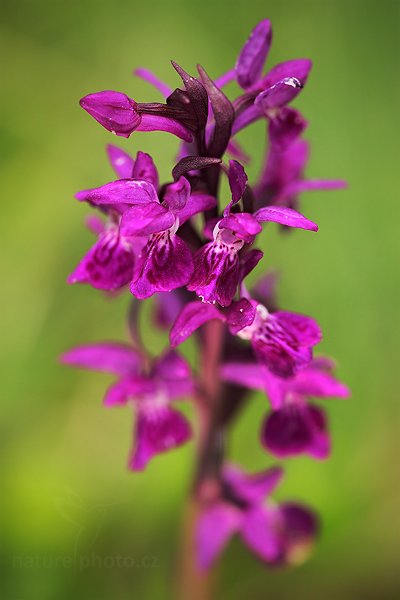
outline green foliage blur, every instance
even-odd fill
[[[283,308],[313,315],[321,323],[325,336],[320,350],[338,359],[338,375],[353,389],[351,401],[327,401],[334,442],[333,458],[323,464],[306,458],[287,461],[287,475],[277,497],[299,499],[314,505],[323,518],[323,534],[310,561],[293,570],[266,570],[238,541],[230,545],[218,568],[217,597],[224,600],[261,599],[390,600],[400,598],[399,380],[396,373],[399,358],[398,133],[400,3],[396,0],[176,0],[144,2],[121,0],[10,0],[3,2],[0,45],[2,59],[0,104],[2,217],[0,226],[2,279],[1,408],[2,485],[0,520],[2,598],[9,600],[126,599],[167,600],[173,597],[183,509],[193,467],[194,444],[154,460],[144,474],[130,474],[125,467],[133,427],[130,408],[107,410],[100,403],[110,377],[69,369],[57,364],[57,356],[72,345],[104,339],[126,340],[127,294],[112,300],[85,286],[68,287],[64,280],[93,240],[82,223],[89,210],[72,199],[76,190],[103,184],[113,177],[103,149],[109,141],[135,153],[139,149],[152,153],[164,179],[169,177],[178,142],[162,134],[135,134],[128,140],[114,138],[78,107],[78,99],[87,93],[114,88],[146,102],[160,99],[149,85],[132,77],[133,67],[147,66],[173,86],[179,82],[168,61],[172,58],[193,74],[198,61],[215,77],[231,67],[251,28],[262,18],[271,18],[275,34],[268,65],[290,58],[309,57],[315,61],[311,77],[297,104],[311,123],[306,137],[313,143],[309,176],[348,179],[348,191],[310,193],[302,197],[302,211],[321,226],[317,235],[299,231],[285,237],[271,224],[263,234],[264,261],[254,275],[258,277],[266,266],[281,269],[280,298]],[[232,457],[254,471],[272,462],[258,443],[260,420],[266,409],[266,399],[255,394],[233,431],[229,444]],[[257,124],[240,136],[254,160],[249,170],[250,178],[257,175],[265,142],[263,127]],[[158,352],[167,341],[147,321],[142,330],[148,346]],[[190,341],[184,350],[194,356]]]

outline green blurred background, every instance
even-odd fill
[[[318,508],[325,526],[315,553],[306,565],[287,571],[265,570],[238,541],[230,545],[219,566],[216,597],[226,599],[396,599],[400,597],[400,532],[398,340],[399,336],[398,221],[400,214],[398,195],[399,1],[273,0],[269,2],[216,0],[91,1],[21,0],[3,3],[1,30],[1,182],[3,202],[0,230],[2,245],[2,406],[1,583],[5,600],[90,599],[173,599],[172,583],[175,573],[183,508],[193,466],[194,444],[154,460],[144,474],[132,475],[125,468],[133,420],[129,408],[107,411],[100,402],[109,377],[60,367],[56,359],[60,352],[76,344],[109,338],[126,339],[124,319],[129,298],[125,295],[112,301],[86,286],[68,287],[64,280],[93,240],[82,224],[88,209],[72,199],[76,190],[101,184],[113,178],[103,148],[110,141],[134,152],[141,149],[153,154],[164,178],[169,176],[177,143],[162,134],[133,134],[130,140],[114,139],[78,107],[78,99],[88,92],[115,88],[146,102],[159,98],[148,85],[131,77],[133,67],[147,66],[172,85],[178,82],[168,60],[173,58],[191,73],[200,61],[213,77],[230,68],[251,28],[265,16],[273,21],[274,41],[268,64],[296,57],[312,57],[315,65],[308,84],[297,104],[311,121],[307,135],[313,150],[308,175],[315,177],[339,177],[349,180],[349,190],[303,195],[302,211],[321,225],[317,236],[301,232],[282,237],[272,225],[263,236],[264,264],[282,269],[280,297],[285,308],[315,315],[326,333],[321,350],[338,358],[340,376],[354,392],[350,402],[328,401],[335,448],[329,462],[319,463],[307,458],[287,461],[287,476],[277,497],[303,499]],[[258,431],[266,400],[256,395],[231,435],[231,455],[250,469],[262,468],[271,461],[258,446]],[[248,173],[257,175],[263,143],[263,127],[253,126],[241,138],[255,159]],[[147,343],[157,351],[166,341],[148,328]]]

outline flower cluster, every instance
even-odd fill
[[[183,84],[174,91],[143,68],[135,73],[156,87],[164,97],[164,102],[140,103],[121,92],[106,91],[89,94],[80,101],[81,106],[107,130],[126,139],[135,131],[165,131],[180,139],[178,161],[172,170],[172,180],[161,185],[153,158],[140,150],[134,158],[113,144],[107,147],[108,158],[117,177],[114,181],[77,193],[76,198],[97,210],[99,216],[89,217],[88,226],[98,238],[69,277],[69,283],[85,283],[107,292],[129,289],[134,307],[129,316],[133,344],[106,342],[78,347],[64,354],[61,360],[71,365],[108,372],[118,378],[105,395],[105,406],[133,405],[135,416],[134,439],[128,467],[142,471],[152,457],[183,444],[192,437],[192,427],[174,403],[191,397],[200,418],[193,430],[202,428],[195,491],[200,506],[196,537],[198,566],[207,570],[232,535],[238,533],[253,552],[268,564],[297,562],[305,557],[318,531],[317,517],[311,509],[294,502],[277,504],[268,499],[284,475],[280,466],[250,475],[225,460],[222,439],[252,389],[266,393],[270,407],[261,426],[260,441],[263,448],[279,460],[304,454],[322,460],[330,453],[330,433],[325,412],[309,398],[347,397],[350,391],[333,376],[334,362],[313,353],[322,336],[318,323],[310,317],[280,309],[275,299],[275,276],[267,272],[252,289],[244,282],[264,256],[254,245],[265,224],[276,223],[283,229],[317,232],[319,226],[298,211],[301,191],[343,188],[344,183],[336,180],[309,180],[303,176],[310,148],[302,137],[308,121],[290,104],[305,87],[312,63],[305,59],[287,61],[263,72],[273,35],[268,19],[258,24],[241,50],[234,68],[214,81],[200,65],[197,78],[187,74],[177,63],[172,63]],[[265,122],[269,141],[260,178],[250,185],[244,167],[249,158],[234,136],[255,121]],[[169,329],[169,346],[158,358],[149,354],[137,333],[138,301],[152,297],[153,322],[161,329]],[[175,349],[193,333],[203,357],[201,368],[193,369]],[[232,102],[222,89],[234,80],[241,91]],[[220,179],[226,176],[231,196],[219,199]]]

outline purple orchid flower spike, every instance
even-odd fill
[[[136,421],[134,435],[134,443],[129,459],[129,467],[133,470],[143,470],[149,461],[156,455],[184,444],[191,436],[191,428],[182,414],[171,407],[171,401],[191,395],[194,389],[189,366],[183,358],[173,351],[169,351],[156,361],[147,370],[142,356],[136,349],[123,344],[111,343],[103,343],[78,347],[62,355],[61,359],[63,363],[78,367],[110,373],[118,376],[117,382],[110,387],[104,399],[105,406],[111,407],[132,402],[136,415]]]
[[[119,136],[128,138],[134,131],[164,131],[172,134],[188,142],[192,141],[192,135],[190,131],[178,121],[168,116],[165,110],[161,108],[165,105],[160,105],[156,112],[153,105],[139,104],[125,94],[118,92],[108,90],[87,95],[80,100],[80,105],[87,112],[107,130]]]
[[[87,219],[88,226],[98,239],[69,278],[70,282],[85,282],[101,290],[112,291],[131,287],[128,325],[133,345],[103,343],[77,347],[62,356],[64,363],[113,374],[116,378],[104,397],[105,406],[132,406],[135,414],[132,446],[128,463],[131,470],[142,471],[153,457],[184,444],[191,436],[191,427],[174,402],[189,395],[193,402],[197,447],[191,498],[197,519],[189,519],[185,537],[196,550],[198,566],[204,571],[212,566],[232,536],[238,534],[251,551],[268,565],[295,564],[305,559],[319,530],[317,518],[309,508],[293,502],[275,503],[269,498],[282,478],[282,468],[274,468],[251,475],[227,463],[225,442],[231,426],[249,399],[251,389],[263,390],[271,405],[261,424],[261,445],[270,454],[282,459],[305,454],[320,460],[329,456],[331,442],[326,415],[312,398],[348,397],[348,388],[334,378],[331,360],[312,356],[322,336],[319,326],[311,317],[281,310],[275,296],[276,275],[268,269],[250,294],[246,280],[265,255],[255,245],[265,223],[275,223],[283,227],[318,232],[318,225],[297,210],[298,197],[303,191],[344,187],[341,181],[308,180],[304,176],[309,144],[301,139],[308,122],[292,105],[307,82],[312,63],[307,59],[288,60],[264,71],[272,40],[271,22],[265,19],[256,26],[240,52],[234,69],[213,78],[200,63],[195,77],[171,60],[181,86],[172,89],[146,68],[134,72],[164,97],[161,102],[139,103],[124,93],[107,91],[86,95],[80,105],[107,130],[128,139],[134,131],[163,131],[180,138],[179,156],[172,170],[172,181],[162,182],[152,157],[139,150],[134,158],[122,148],[108,144],[106,153],[117,180],[78,193],[75,197],[100,213]],[[254,186],[242,166],[252,159],[235,139],[237,132],[260,119],[267,128],[268,147],[260,179]],[[171,348],[157,357],[147,353],[143,325],[169,331],[170,347],[175,348],[192,336],[197,350],[193,375],[186,361]],[[236,99],[222,87],[234,80],[241,88]],[[226,175],[231,193],[221,199],[221,178]],[[141,310],[143,300],[151,297],[150,310]],[[189,565],[191,575],[196,572],[196,564]]]
[[[317,459],[323,459],[329,456],[331,444],[324,411],[318,407],[308,402],[308,397],[328,398],[332,397],[346,398],[351,394],[345,385],[332,376],[332,367],[319,357],[311,362],[309,366],[291,378],[287,379],[278,378],[262,365],[251,363],[226,363],[221,370],[222,377],[226,381],[252,389],[266,391],[272,407],[272,410],[263,422],[261,436],[262,445],[275,456],[282,459],[303,454],[308,454]]]
[[[197,534],[196,538],[198,567],[204,571],[211,567],[234,534],[239,534],[248,548],[266,564],[289,564],[294,561],[304,560],[311,549],[318,530],[318,524],[315,514],[308,508],[299,504],[291,503],[274,504],[270,502],[265,503],[265,499],[271,495],[282,479],[283,470],[277,466],[257,474],[248,475],[235,466],[226,465],[222,473],[222,489],[219,497],[205,505],[197,523]],[[297,528],[292,528],[295,520]]]

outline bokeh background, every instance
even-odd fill
[[[68,287],[64,280],[92,241],[82,222],[88,210],[72,199],[76,190],[101,184],[113,178],[103,148],[110,141],[134,152],[141,149],[153,154],[163,176],[168,178],[177,144],[162,134],[133,134],[130,140],[114,139],[77,106],[80,96],[103,89],[118,89],[146,102],[157,98],[157,92],[131,76],[132,68],[145,65],[174,86],[178,80],[168,62],[173,58],[191,72],[200,61],[213,77],[230,68],[251,28],[265,16],[273,21],[274,40],[268,64],[296,57],[312,57],[316,66],[297,104],[311,121],[307,136],[313,148],[308,174],[314,177],[339,177],[349,180],[349,190],[303,195],[303,211],[320,225],[318,236],[300,232],[281,237],[272,225],[263,235],[264,263],[281,269],[280,298],[284,307],[316,316],[326,334],[321,349],[339,360],[339,376],[352,387],[351,401],[328,401],[335,448],[329,462],[319,463],[306,458],[287,461],[287,476],[277,497],[302,499],[318,508],[325,526],[315,554],[304,566],[291,570],[265,570],[239,542],[232,543],[219,565],[216,597],[231,600],[246,598],[384,600],[400,598],[399,367],[399,266],[398,129],[400,4],[395,0],[278,0],[265,1],[193,0],[112,1],[10,0],[3,3],[0,46],[2,59],[0,104],[2,217],[0,226],[2,279],[1,392],[1,583],[6,600],[80,599],[172,599],[183,507],[193,468],[194,444],[153,461],[144,474],[130,474],[125,467],[132,429],[132,415],[129,409],[107,411],[100,402],[109,377],[58,366],[56,355],[75,344],[105,339],[127,339],[124,321],[129,298],[125,295],[111,301],[88,287]],[[231,456],[251,469],[262,468],[271,461],[258,446],[258,431],[266,400],[256,394],[233,431],[230,444]],[[255,159],[248,172],[256,177],[264,142],[262,125],[250,128],[241,139]],[[167,341],[148,325],[143,329],[149,345],[158,351]]]

